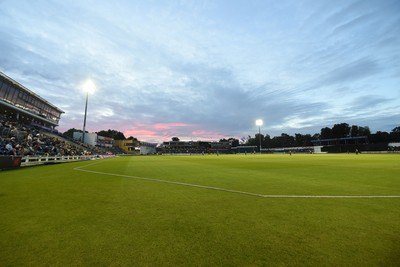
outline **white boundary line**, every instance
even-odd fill
[[[248,192],[215,187],[193,184],[163,180],[158,179],[141,177],[128,175],[119,174],[102,172],[87,170],[81,168],[83,168],[100,163],[101,162],[97,162],[83,166],[74,168],[74,170],[79,171],[103,175],[113,176],[126,178],[130,178],[139,180],[143,180],[162,183],[178,185],[214,190],[233,193],[252,196],[256,197],[269,198],[314,198],[337,199],[361,199],[384,198],[400,198],[400,196],[393,195],[389,196],[380,195],[367,195],[363,196],[351,195],[346,196],[332,195],[271,195],[267,195]]]

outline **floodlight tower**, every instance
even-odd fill
[[[88,97],[89,93],[92,94],[94,93],[95,89],[95,85],[92,80],[87,80],[83,85],[83,91],[86,92],[86,99],[85,108],[84,119],[83,130],[82,139],[82,143],[85,143],[85,137],[86,119],[87,115]]]
[[[261,137],[260,128],[263,125],[263,121],[261,119],[257,119],[256,122],[256,126],[258,126],[259,128],[259,143],[260,155],[261,153]]]

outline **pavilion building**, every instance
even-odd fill
[[[0,71],[0,114],[4,115],[8,117],[22,122],[26,124],[29,124],[52,130],[59,125],[59,121],[62,113],[66,113],[64,111],[44,99],[27,88]]]

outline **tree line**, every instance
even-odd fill
[[[255,146],[259,146],[261,137],[261,143],[262,147],[274,148],[283,147],[293,147],[312,146],[313,144],[310,140],[334,139],[338,138],[366,136],[370,143],[377,143],[400,142],[400,126],[394,128],[390,133],[386,132],[378,131],[372,134],[368,126],[364,126],[350,125],[346,123],[341,123],[339,124],[334,124],[332,128],[328,127],[321,128],[320,133],[312,134],[301,134],[297,133],[293,136],[283,133],[279,136],[272,137],[267,134],[265,135],[257,133],[254,137],[249,136],[245,137],[240,140],[235,138],[221,139],[220,142],[224,142],[228,141],[231,142],[233,147],[241,145]],[[136,138],[131,136],[126,138],[123,133],[115,130],[108,129],[97,132],[98,135],[112,138],[115,140],[139,140]],[[63,133],[66,136],[73,138],[73,132],[82,132],[82,130],[72,128]],[[172,141],[179,141],[179,137],[173,137]]]
[[[272,137],[267,134],[265,135],[261,134],[261,136],[257,133],[254,137],[249,136],[241,140],[243,145],[259,146],[261,137],[261,143],[262,147],[276,148],[281,147],[292,147],[313,146],[312,140],[333,139],[351,137],[357,137],[366,136],[370,143],[379,143],[400,142],[400,126],[394,128],[390,133],[386,132],[378,131],[372,134],[368,126],[364,126],[350,125],[346,123],[341,123],[339,124],[335,124],[332,128],[326,127],[322,128],[319,133],[313,135],[309,134],[299,134],[297,133],[293,136],[283,133],[279,136]]]

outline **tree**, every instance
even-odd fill
[[[373,143],[380,143],[389,142],[390,138],[390,137],[389,133],[385,132],[377,131],[375,134],[371,134],[369,140]]]
[[[335,124],[332,128],[332,132],[333,138],[341,138],[348,137],[350,134],[350,126],[346,123],[342,123],[338,124]]]
[[[365,136],[369,136],[371,134],[368,126],[363,127],[355,125],[353,125],[351,126],[350,135],[352,137]]]
[[[239,140],[234,138],[231,138],[227,139],[231,142],[231,146],[234,147],[235,147],[239,146]]]
[[[310,134],[303,135],[301,134],[295,134],[295,139],[294,146],[312,146],[312,141],[311,143],[312,138]]]
[[[282,147],[290,147],[294,145],[294,137],[289,135],[285,133],[282,133],[280,137],[282,142]]]
[[[271,141],[272,143],[270,135],[266,134],[263,141],[263,147],[267,148],[271,147]]]
[[[359,126],[355,125],[353,125],[351,126],[350,135],[351,137],[355,137],[359,136]]]
[[[322,139],[320,134],[319,133],[315,133],[312,137],[311,140],[317,140]]]
[[[286,147],[290,147],[294,146],[294,142],[295,138],[285,133],[283,133],[279,136],[276,136],[271,139],[270,138],[270,143],[267,147],[271,148]]]
[[[125,140],[126,139],[123,133],[121,132],[117,132],[115,136],[114,135],[114,140]]]
[[[246,139],[246,143],[243,145],[252,146],[257,146],[258,144],[258,139],[254,138],[249,135]]]
[[[332,129],[328,127],[323,128],[321,130],[320,139],[329,139],[333,138],[333,136]]]
[[[393,128],[390,134],[390,141],[393,142],[400,142],[400,125],[399,127],[395,127],[394,130]]]
[[[313,135],[308,134],[304,135],[296,133],[294,137],[282,132],[281,136],[276,136],[272,138],[267,134],[265,136],[261,135],[262,139],[262,147],[271,148],[298,146],[313,146],[312,140],[332,139],[337,138],[366,136],[371,143],[394,142],[400,142],[400,126],[394,128],[390,133],[379,131],[372,135],[368,126],[363,126],[352,125],[351,128],[347,122],[333,125],[332,129],[328,127],[321,128],[320,132]],[[250,136],[241,138],[240,145],[259,146],[259,134],[257,133],[254,138]],[[340,140],[335,143],[339,144]]]
[[[179,141],[181,140],[177,137],[172,137],[172,139],[170,140],[175,141]]]
[[[393,128],[391,132],[398,133],[400,133],[400,126],[396,127],[394,129]]]
[[[109,129],[110,130],[106,130],[108,131],[103,130],[96,133],[100,136],[112,138],[115,140],[124,140],[126,139],[123,133],[118,131]]]
[[[359,136],[370,136],[371,134],[370,130],[368,126],[363,126],[365,127],[359,127]]]

